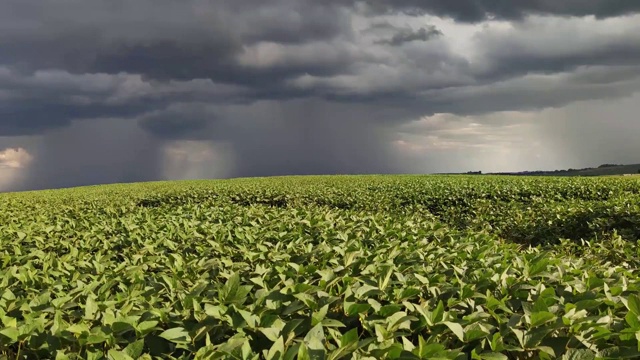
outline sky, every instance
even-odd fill
[[[589,167],[607,163],[640,163],[640,1],[622,0],[263,0],[0,0],[0,192],[119,182],[305,174],[423,173],[481,171],[511,171]]]

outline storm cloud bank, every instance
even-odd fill
[[[632,100],[640,89],[640,2],[619,0],[561,1],[418,0],[370,1],[252,0],[116,0],[0,0],[0,190],[31,189],[114,182],[200,177],[219,177],[300,174],[380,173],[523,169],[599,165],[593,161],[632,161],[640,146],[614,141],[640,132],[640,123],[631,115],[639,110]],[[582,103],[594,108],[588,115],[574,111]]]

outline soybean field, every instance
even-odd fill
[[[0,359],[328,359],[607,359],[640,358],[640,279],[638,243],[640,236],[640,177],[580,178],[473,176],[370,176],[315,176],[120,184],[0,195]]]

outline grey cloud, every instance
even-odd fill
[[[149,105],[135,104],[128,104],[125,106],[107,106],[99,104],[94,104],[86,106],[73,104],[67,104],[49,101],[31,102],[22,101],[24,102],[13,102],[9,104],[0,106],[0,134],[4,136],[30,135],[39,134],[52,129],[68,126],[73,120],[100,117],[122,117],[131,116],[145,109]]]
[[[385,44],[393,46],[399,46],[409,42],[420,41],[424,42],[429,40],[435,37],[442,35],[442,32],[434,26],[430,24],[430,26],[421,28],[417,30],[409,29],[404,29],[400,31],[395,34],[389,39],[379,40],[375,42],[378,44]]]
[[[459,0],[455,1],[445,0],[366,0],[362,2],[367,4],[371,13],[384,14],[395,13],[400,11],[405,14],[414,16],[428,14],[452,18],[458,21],[467,22],[480,22],[492,18],[514,20],[519,20],[529,14],[540,15],[574,16],[578,17],[585,16],[594,16],[598,18],[603,18],[619,16],[627,14],[634,14],[640,12],[640,3],[628,0],[568,0],[564,1],[550,0]],[[334,0],[343,3],[349,3],[353,0]]]
[[[636,139],[640,129],[640,122],[636,122],[640,92],[625,98],[579,101],[560,108],[547,109],[542,111],[493,113],[482,116],[461,116],[441,114],[402,126],[403,131],[399,136],[401,146],[409,158],[413,158],[412,166],[433,171],[466,171],[470,170],[501,171],[546,170],[591,167],[606,163],[637,164],[640,144]],[[438,157],[448,160],[437,162]]]
[[[141,128],[162,139],[185,139],[196,140],[211,139],[210,126],[216,118],[216,115],[209,111],[205,105],[199,104],[178,104],[167,109],[144,114],[139,118],[138,123]]]
[[[634,95],[622,98],[605,100],[596,100],[574,103],[562,109],[557,109],[541,117],[539,125],[541,135],[559,146],[557,152],[569,158],[566,167],[582,168],[608,163],[634,164],[639,163],[640,143],[637,138],[640,133],[640,121],[638,121],[638,106],[640,98],[640,92],[636,92]]]
[[[171,81],[160,82],[146,81],[139,76],[122,74],[112,75],[105,74],[77,75],[62,71],[43,71],[26,75],[0,68],[0,91],[5,91],[8,97],[7,101],[0,101],[0,136],[32,135],[69,125],[74,120],[105,118],[121,118],[134,117],[151,111],[155,108],[165,108],[169,103],[187,99],[191,101],[202,101],[231,103],[235,102],[243,103],[249,91],[241,87],[216,84],[209,80]]]
[[[331,5],[315,5],[297,1],[271,1],[256,7],[255,2],[241,1],[221,1],[214,7],[207,3],[194,0],[180,5],[164,0],[157,2],[119,2],[109,5],[101,0],[88,3],[71,2],[63,7],[46,1],[7,1],[0,38],[1,61],[24,70],[50,67],[63,69],[71,73],[100,72],[115,74],[126,72],[162,81],[202,79],[249,88],[248,94],[234,101],[252,101],[256,99],[281,99],[320,95],[330,99],[352,99],[386,96],[411,96],[412,92],[450,86],[475,85],[479,80],[488,84],[498,79],[506,79],[535,71],[551,73],[586,65],[629,63],[635,61],[637,49],[629,45],[633,35],[608,41],[604,37],[593,46],[570,53],[550,54],[526,47],[531,40],[521,35],[526,32],[535,34],[539,27],[525,28],[509,37],[504,34],[488,34],[479,40],[487,50],[484,68],[471,68],[448,51],[405,54],[412,61],[399,64],[367,53],[360,44],[353,42],[347,9]],[[339,93],[330,85],[302,89],[288,86],[289,81],[304,76],[312,76],[325,79],[341,76],[361,76],[356,71],[368,66],[374,68],[380,65],[396,67],[407,75],[398,78],[422,78],[424,74],[456,74],[434,81],[431,75],[427,76],[424,83],[408,87],[404,81],[398,85],[406,88],[406,93],[398,94],[374,88],[368,91],[375,95]],[[383,42],[393,45],[432,38],[439,31],[431,26],[413,32],[403,30]],[[279,45],[255,53],[255,65],[237,60],[260,41],[271,41]],[[550,3],[522,2],[522,8],[552,8]],[[436,1],[421,2],[426,9],[454,5],[443,5]],[[489,6],[479,2],[469,2],[468,7]],[[252,26],[241,25],[240,19],[251,19]],[[276,57],[277,61],[263,65],[258,62]],[[38,23],[49,24],[45,32],[39,30]],[[284,33],[295,34],[299,39],[287,39]],[[395,3],[398,9],[411,2]],[[320,40],[333,42],[323,48]],[[281,21],[275,21],[276,14],[282,14]],[[116,111],[113,115],[127,116]]]
[[[637,12],[640,4],[620,1],[461,1],[371,0],[355,4],[349,0],[278,0],[257,2],[253,0],[186,0],[93,1],[0,0],[0,136],[26,136],[34,158],[22,188],[72,185],[103,182],[157,179],[164,177],[162,153],[169,142],[193,140],[227,145],[234,161],[233,176],[334,173],[402,172],[410,168],[391,145],[401,125],[426,115],[441,113],[468,115],[562,107],[580,100],[629,97],[640,89],[640,30],[632,18],[593,19],[529,17],[525,15],[593,16],[600,18]],[[493,16],[514,22],[475,27],[476,36],[466,40],[468,26],[431,18],[448,36],[439,36],[439,30],[401,14],[409,12],[433,14],[467,22],[480,22]],[[385,23],[389,18],[368,17],[392,12],[395,22],[411,24],[404,28]],[[369,46],[377,40],[392,46]],[[369,13],[362,12],[362,3],[369,3]],[[408,42],[420,42],[418,46],[398,46]],[[459,30],[464,41],[457,44]]]
[[[234,156],[236,160],[234,176],[250,176],[304,174],[372,173],[391,173],[401,171],[400,164],[389,147],[390,135],[380,123],[392,116],[395,110],[378,107],[374,110],[369,106],[357,106],[346,104],[337,104],[318,99],[306,99],[283,102],[265,102],[257,103],[250,107],[229,109],[222,115],[231,120],[235,120],[226,133],[234,151]]]
[[[398,62],[359,68],[359,73],[348,77],[319,79],[317,83],[331,98],[352,101],[376,101],[396,99],[405,106],[431,113],[446,112],[464,114],[506,110],[531,109],[562,106],[578,100],[626,96],[637,90],[637,82],[632,81],[640,75],[640,29],[632,19],[621,18],[604,22],[593,20],[570,20],[556,21],[543,18],[529,20],[512,26],[481,29],[473,39],[478,53],[471,55],[469,60],[451,52],[442,38],[422,47],[413,47],[398,54]]]
[[[447,89],[440,91],[428,91],[421,94],[425,98],[424,109],[433,109],[430,113],[439,112],[453,113],[463,115],[485,114],[500,111],[514,111],[521,110],[531,111],[554,107],[561,107],[576,101],[611,99],[631,96],[640,90],[640,67],[636,66],[625,69],[628,77],[605,83],[598,81],[585,85],[585,80],[597,73],[596,80],[605,73],[619,73],[622,69],[606,67],[586,67],[574,73],[568,73],[545,76],[541,77],[536,75],[499,82],[494,84]]]
[[[135,121],[112,119],[108,121],[75,123],[71,126],[51,132],[46,136],[30,140],[24,146],[34,158],[19,182],[14,184],[8,189],[13,191],[78,186],[95,184],[157,180],[163,178],[162,143],[137,128]]]
[[[391,30],[398,30],[398,27],[394,25],[387,21],[377,21],[373,23],[369,26],[369,27],[361,31],[362,33],[373,32]]]
[[[230,105],[182,104],[142,117],[140,126],[165,139],[198,140],[208,139],[216,143],[228,144],[234,159],[234,165],[230,176],[252,176],[335,173],[384,173],[401,171],[399,159],[394,158],[393,152],[389,145],[392,139],[391,134],[384,124],[385,120],[402,116],[398,110],[379,105],[374,112],[368,104],[335,103],[317,98],[261,101],[249,105]]]
[[[287,0],[270,1],[258,4],[254,1],[220,1],[213,4],[205,1],[191,0],[177,3],[170,0],[128,2],[124,1],[109,2],[104,0],[58,2],[34,0],[0,2],[0,64],[10,64],[26,71],[51,68],[63,69],[73,73],[118,72],[134,73],[157,79],[182,79],[207,78],[229,83],[245,83],[251,85],[268,81],[275,82],[292,74],[301,73],[323,74],[342,70],[340,64],[282,64],[280,71],[263,71],[238,64],[236,58],[248,46],[261,42],[295,45],[316,41],[330,41],[339,36],[348,37],[350,29],[349,14],[339,7]]]
[[[396,125],[411,121],[422,116],[440,113],[448,113],[460,115],[479,115],[504,111],[534,111],[549,108],[559,108],[578,101],[624,98],[640,91],[640,66],[593,66],[580,68],[572,72],[542,75],[533,74],[495,82],[479,81],[474,85],[468,84],[457,86],[439,87],[411,93],[410,90],[395,89],[392,93],[380,93],[372,92],[365,95],[340,95],[332,100],[343,103],[375,104],[390,110],[380,122]]]
[[[475,71],[477,77],[492,80],[513,78],[528,73],[556,73],[572,71],[581,66],[632,66],[640,63],[640,26],[635,22],[622,19],[601,22],[576,20],[561,22],[553,21],[543,18],[538,18],[519,23],[507,31],[489,29],[478,33],[475,40],[482,51],[482,63]]]
[[[249,1],[247,7],[240,16],[247,15],[243,20],[247,29],[243,30],[245,41],[250,43],[265,41],[289,44],[298,44],[313,41],[323,41],[341,37],[350,36],[351,29],[348,10],[339,7],[322,5],[322,2],[317,2],[294,0],[271,2],[271,6],[263,5],[263,11],[255,11],[256,1]]]

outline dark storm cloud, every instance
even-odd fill
[[[586,67],[573,73],[540,76],[536,75],[504,81],[488,86],[473,86],[435,91],[430,90],[422,94],[426,100],[422,103],[424,114],[443,113],[450,113],[462,115],[478,115],[504,111],[531,111],[561,107],[576,101],[604,99],[612,99],[631,96],[640,90],[640,66],[635,66],[622,69],[603,67]],[[607,82],[598,81],[606,74],[613,74]]]
[[[54,129],[67,126],[74,120],[105,118],[130,118],[150,111],[167,107],[170,103],[183,100],[234,103],[245,102],[244,96],[252,92],[240,87],[216,84],[208,80],[175,81],[161,82],[147,81],[136,75],[118,74],[114,75],[100,74],[75,75],[62,71],[40,71],[33,74],[22,74],[0,67],[0,136],[35,135]],[[2,100],[3,91],[7,98]]]
[[[509,110],[531,110],[563,106],[577,100],[627,97],[640,89],[640,28],[632,18],[612,18],[640,11],[640,2],[612,0],[559,1],[545,0],[458,0],[373,0],[363,1],[341,0],[182,0],[67,0],[0,0],[0,137],[27,135],[33,142],[23,146],[34,156],[22,186],[28,188],[163,178],[166,144],[188,140],[229,144],[234,156],[234,175],[399,172],[405,165],[390,147],[399,125],[420,117],[443,112],[470,115]],[[478,25],[469,36],[469,26],[433,18],[417,19],[405,15],[432,14],[471,24],[494,18],[514,21],[510,23]],[[603,21],[580,17],[591,15]]]
[[[156,135],[167,139],[200,140],[204,139],[227,144],[233,152],[234,166],[229,176],[260,176],[273,175],[339,173],[391,173],[401,171],[400,162],[392,153],[389,145],[393,136],[383,125],[387,119],[406,117],[407,113],[403,110],[387,107],[380,103],[373,112],[370,104],[337,103],[315,98],[304,99],[256,102],[250,105],[214,106],[200,103],[183,104],[142,116],[139,120],[142,127],[149,129]],[[183,121],[185,126],[175,126]]]
[[[252,1],[208,1],[192,0],[177,2],[171,0],[109,1],[98,0],[89,2],[76,0],[64,2],[33,0],[5,0],[0,5],[0,62],[26,70],[53,68],[66,70],[73,73],[118,72],[135,73],[158,79],[182,79],[205,78],[236,83],[252,83],[278,80],[294,73],[311,73],[324,74],[341,70],[339,64],[282,64],[280,71],[263,71],[238,64],[236,58],[244,48],[258,42],[270,42],[293,46],[314,41],[329,41],[338,36],[348,36],[350,31],[348,13],[340,7],[319,5],[305,1],[282,0],[259,3]]]
[[[298,44],[313,41],[321,41],[333,39],[340,36],[349,36],[351,29],[349,25],[349,13],[346,9],[323,5],[321,1],[314,2],[297,0],[279,1],[272,1],[271,5],[267,4],[257,5],[256,1],[251,0],[243,2],[234,1],[245,5],[240,15],[247,14],[244,20],[247,25],[243,38],[246,43],[253,43],[261,41],[265,41],[288,44]],[[262,7],[263,11],[256,11],[256,7]]]
[[[214,3],[195,0],[177,3],[169,0],[128,2],[84,1],[55,2],[36,0],[7,0],[0,5],[0,62],[26,72],[49,68],[62,69],[73,74],[94,73],[118,74],[124,72],[162,81],[203,79],[250,88],[244,100],[297,98],[317,95],[349,101],[376,97],[365,94],[336,93],[334,87],[320,85],[315,88],[292,88],[288,83],[303,76],[326,78],[352,74],[368,64],[400,67],[398,71],[415,72],[421,69],[402,68],[405,64],[388,63],[388,56],[377,58],[365,52],[361,44],[354,43],[348,9],[337,5],[351,5],[343,1],[316,2],[285,0],[265,2],[256,5],[255,1],[221,1]],[[634,62],[639,48],[623,38],[618,44],[605,42],[599,47],[562,54],[547,54],[543,51],[518,51],[527,41],[519,43],[516,37],[502,39],[499,35],[481,40],[487,50],[486,61],[489,65],[481,69],[465,69],[452,54],[417,54],[412,61],[421,62],[426,66],[454,67],[453,73],[470,73],[469,85],[481,80],[487,83],[536,71],[553,73],[583,65],[614,64]],[[506,13],[527,13],[531,11],[558,14],[577,14],[616,8],[623,12],[634,7],[607,5],[598,1],[566,2],[562,5],[547,1],[501,2],[477,1],[432,1],[416,2],[402,0],[398,2],[368,1],[371,6],[390,6],[396,12],[408,6],[420,7],[431,13],[468,13],[470,9],[484,9],[491,12],[501,9]],[[439,30],[430,26],[414,32],[404,29],[387,39],[377,39],[378,43],[397,45],[407,42],[423,42],[439,34]],[[98,106],[95,111],[110,116],[126,116],[137,111],[104,109]],[[370,93],[388,97],[408,95],[369,89]],[[434,87],[431,81],[421,86],[408,89],[409,93]],[[90,111],[68,110],[69,115],[88,117]],[[459,86],[460,81],[439,81],[436,86]],[[16,109],[5,110],[22,118]],[[52,119],[52,123],[65,124],[63,120]],[[156,105],[147,102],[149,110]],[[268,43],[260,48],[260,41]],[[511,46],[500,46],[511,41]]]
[[[541,18],[515,24],[509,31],[486,31],[477,35],[475,39],[482,49],[484,66],[476,72],[477,76],[492,81],[520,76],[529,73],[545,73],[550,74],[572,71],[581,66],[599,66],[622,67],[640,64],[640,45],[639,26],[633,22],[623,24],[612,22],[599,24],[594,21],[569,21],[560,23]],[[601,31],[594,31],[593,26],[602,26]]]
[[[73,119],[110,115],[115,116],[121,115],[122,116],[131,115],[136,113],[136,108],[131,106],[119,108],[99,106],[94,105],[86,107],[75,105],[67,105],[56,103],[15,103],[8,106],[0,106],[0,135],[5,136],[31,135],[40,134],[52,129],[68,126]]]
[[[511,0],[458,0],[454,1],[448,0],[365,0],[373,13],[394,13],[400,11],[408,15],[416,15],[431,14],[446,17],[450,17],[458,21],[467,22],[480,22],[491,18],[513,20],[518,20],[529,14],[542,15],[573,16],[594,16],[598,18],[612,17],[640,12],[640,3],[632,0],[522,0],[515,1]],[[338,2],[351,2],[351,0],[334,0]]]
[[[385,120],[398,115],[398,110],[375,105],[373,110],[369,104],[339,104],[317,99],[306,99],[280,102],[260,102],[248,107],[239,107],[228,109],[220,114],[221,120],[213,131],[222,130],[234,150],[235,164],[233,176],[257,176],[303,174],[392,173],[402,171],[399,160],[390,150],[391,134],[379,125]]]
[[[180,104],[161,111],[155,111],[141,116],[138,123],[141,128],[162,139],[185,139],[196,140],[210,139],[211,135],[208,131],[216,116],[211,112],[207,111],[206,106],[201,104],[188,104],[184,105]]]
[[[379,40],[375,42],[378,44],[387,44],[393,46],[399,46],[403,44],[408,42],[419,41],[427,41],[435,37],[442,35],[442,32],[434,26],[432,25],[427,27],[423,27],[417,30],[409,29],[405,29],[401,30],[395,34],[389,39]]]
[[[396,26],[387,21],[377,21],[372,24],[367,28],[364,30],[362,30],[363,33],[372,32],[383,30],[398,30],[400,29]]]
[[[22,145],[34,157],[19,182],[12,185],[9,189],[13,191],[78,186],[94,184],[158,180],[163,177],[161,143],[146,134],[131,121],[112,119],[110,121],[78,123],[66,128],[59,129],[38,141]]]

